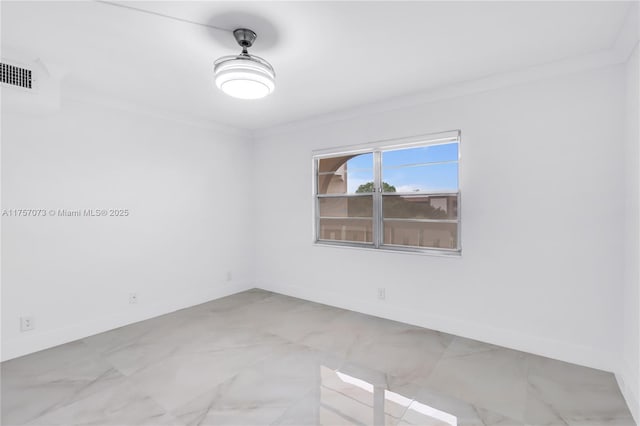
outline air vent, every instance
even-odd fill
[[[8,64],[0,63],[0,81],[3,83],[28,89],[32,89],[32,71],[29,69],[23,68]]]

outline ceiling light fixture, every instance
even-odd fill
[[[216,86],[230,96],[243,99],[256,99],[264,97],[273,92],[275,88],[275,73],[272,66],[262,58],[249,54],[247,49],[252,46],[257,36],[255,32],[248,29],[240,28],[233,31],[235,39],[242,48],[242,52],[238,55],[226,56],[217,59],[214,64],[214,73]]]

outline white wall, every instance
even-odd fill
[[[213,125],[156,116],[120,106],[109,106],[63,97],[61,111],[42,115],[14,113],[2,105],[2,209],[67,209],[126,208],[132,213],[128,218],[51,217],[2,219],[2,359],[7,359],[255,286],[615,372],[634,415],[638,417],[640,333],[639,248],[638,49],[627,64],[393,110],[257,132],[255,146],[245,132]],[[463,257],[452,258],[312,246],[311,150],[452,129],[462,129]],[[19,332],[19,316],[34,316],[36,330]],[[387,301],[376,300],[377,287],[387,287]],[[131,291],[139,294],[138,305],[127,303]]]
[[[616,66],[411,107],[338,120],[331,123],[290,126],[256,135],[255,174],[263,189],[256,194],[258,204],[256,281],[258,287],[377,315],[602,369],[615,370],[620,338],[625,190],[623,169],[624,67]],[[311,150],[447,130],[462,129],[462,160],[461,164],[463,257],[457,258],[390,253],[312,245]],[[377,287],[386,287],[387,301],[377,301]]]
[[[627,377],[634,377],[634,321],[638,309],[627,299],[626,312],[620,309],[623,292],[638,291],[629,278],[638,266],[621,254],[638,242],[623,236],[636,222],[623,215],[637,166],[619,167],[632,144],[625,145],[625,82],[634,80],[622,65],[317,125],[302,125],[257,133],[255,147],[245,133],[215,126],[169,120],[139,112],[63,98],[61,112],[45,115],[24,115],[2,110],[2,207],[48,209],[129,208],[129,218],[3,218],[2,253],[2,358],[9,358],[256,286],[599,368],[620,371],[619,349],[624,332]],[[449,258],[312,246],[311,150],[458,128],[462,130],[463,257]],[[19,332],[19,316],[34,315],[37,329],[24,333]],[[387,288],[386,302],[376,300],[378,286]],[[139,293],[138,305],[127,304],[131,291]],[[233,281],[226,282],[227,271],[232,271]]]
[[[639,247],[640,235],[640,219],[639,198],[640,184],[639,163],[640,157],[639,108],[640,90],[639,53],[637,46],[626,66],[626,113],[625,138],[626,142],[625,151],[626,188],[625,253],[625,269],[622,307],[623,311],[623,333],[620,365],[617,376],[621,389],[636,420],[640,423],[640,277],[639,273],[640,251]]]
[[[61,111],[45,115],[16,114],[4,103],[2,115],[2,209],[130,209],[130,217],[2,217],[2,358],[6,359],[239,291],[253,286],[252,260],[246,249],[252,237],[250,204],[247,196],[252,186],[250,140],[244,132],[143,114],[133,111],[63,98]],[[19,316],[34,315],[36,330],[20,333]],[[130,292],[138,292],[139,304],[130,305],[128,298]],[[227,281],[227,271],[232,271],[232,281]]]

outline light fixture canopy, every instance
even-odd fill
[[[225,56],[218,59],[214,62],[214,76],[216,86],[230,96],[242,99],[256,99],[264,97],[273,92],[275,88],[275,73],[272,66],[265,60],[257,56],[248,54],[247,48],[251,47],[257,36],[251,29],[240,28],[233,31],[235,39],[242,48],[242,52],[238,55]]]

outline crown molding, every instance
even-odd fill
[[[224,134],[228,136],[238,137],[249,141],[252,137],[252,132],[248,129],[226,125],[215,121],[193,115],[179,113],[168,111],[158,108],[151,108],[118,98],[105,96],[101,94],[91,93],[84,90],[75,90],[68,85],[64,85],[62,92],[62,105],[67,101],[97,106],[109,109],[146,116],[152,118],[164,121],[169,121],[177,124],[211,130],[217,133]]]
[[[59,92],[58,109],[60,104],[69,101],[142,115],[165,121],[170,121],[178,124],[208,129],[220,133],[250,140],[252,134],[250,130],[236,127],[216,122],[216,121],[190,114],[179,113],[137,104],[127,100],[75,85],[67,78],[70,74],[69,70],[51,61],[47,58],[32,55],[10,46],[2,46],[1,56],[3,60],[25,64],[36,67],[56,82],[51,85],[56,87]],[[5,110],[11,113],[11,108]]]
[[[308,128],[368,115],[413,107],[438,101],[455,98],[551,78],[553,77],[567,75],[625,63],[631,55],[640,38],[639,33],[640,11],[639,2],[634,2],[630,5],[622,26],[614,42],[610,48],[545,64],[533,66],[520,70],[490,75],[476,79],[433,88],[419,93],[397,97],[311,117],[254,130],[252,135],[256,141],[266,137],[284,134]]]
[[[615,65],[625,62],[621,53],[613,49],[607,50],[548,64],[528,68],[524,70],[497,74],[474,80],[467,81],[429,90],[421,93],[389,99],[374,103],[338,111],[262,129],[254,130],[253,135],[256,140],[266,137],[288,133],[308,128],[367,115],[408,108],[443,100],[466,96],[564,75],[572,74]]]

